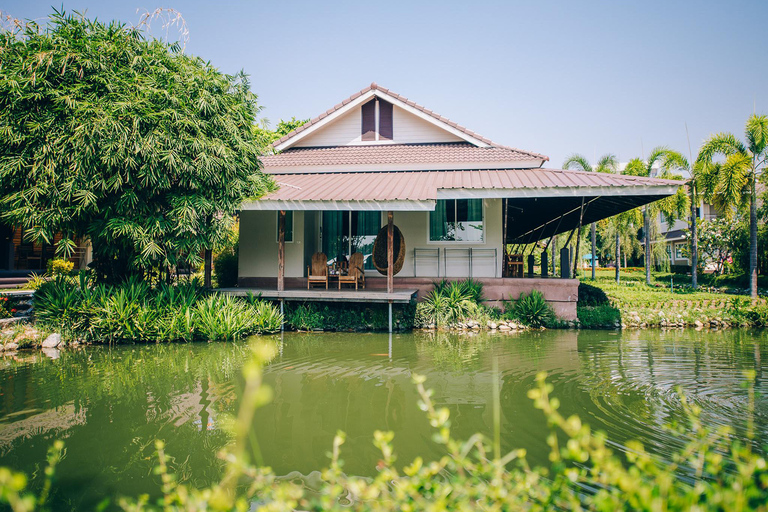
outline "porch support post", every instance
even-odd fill
[[[502,199],[503,213],[503,232],[502,236],[503,250],[502,277],[508,277],[506,274],[507,267],[508,253],[507,239],[508,213],[508,199]]]
[[[393,221],[393,211],[388,211],[387,216],[387,287],[388,293],[393,293],[394,289],[393,282],[394,271],[393,273],[394,259],[394,244]],[[390,312],[391,310],[391,304],[390,306]]]
[[[285,220],[286,214],[285,210],[280,210],[278,213],[278,266],[277,289],[278,292],[284,291],[285,263]]]

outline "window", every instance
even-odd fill
[[[364,255],[365,269],[374,269],[371,256],[373,245],[381,225],[381,213],[372,211],[357,212],[323,211],[322,216],[322,249],[328,259],[329,265],[343,258],[347,259],[352,253],[359,252]]]
[[[680,243],[676,244],[675,245],[675,259],[678,260],[683,259],[682,251],[684,246],[684,244]]]
[[[286,211],[285,220],[285,243],[293,242],[293,211]],[[276,241],[279,242],[279,211],[277,212],[276,227]]]
[[[434,242],[442,241],[463,242],[484,242],[484,216],[482,199],[457,199],[455,200],[438,200],[435,211],[429,213],[429,241]]]

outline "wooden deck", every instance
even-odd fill
[[[373,303],[407,303],[416,298],[417,289],[396,289],[392,294],[382,290],[324,289],[317,288],[309,289],[289,289],[282,291],[264,288],[220,288],[218,292],[239,296],[244,296],[248,294],[259,295],[263,298],[271,300],[302,301],[354,302]]]

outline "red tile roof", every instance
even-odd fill
[[[581,187],[602,187],[629,188],[625,193],[632,194],[633,187],[681,185],[685,182],[572,170],[540,169],[530,169],[389,172],[277,174],[272,175],[281,188],[262,199],[267,200],[298,201],[387,201],[406,200],[419,201],[436,199],[438,189],[505,189],[572,189],[577,196]]]
[[[371,164],[411,164],[489,162],[505,162],[528,161],[539,158],[527,152],[497,146],[487,147],[477,147],[471,143],[456,143],[365,145],[358,145],[312,148],[291,148],[281,153],[262,157],[262,162],[266,172],[279,172],[281,167],[362,165]]]
[[[274,142],[271,146],[275,147],[324,119],[345,106],[352,101],[364,94],[372,90],[378,90],[385,94],[397,99],[418,110],[438,120],[467,135],[483,142],[491,146],[507,149],[528,155],[535,158],[540,158],[546,161],[550,160],[548,156],[497,144],[490,140],[414,102],[388,89],[378,86],[375,82],[360,91],[355,93],[330,109],[316,117]]]

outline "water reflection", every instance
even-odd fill
[[[741,387],[743,370],[756,370],[758,391],[766,392],[764,373],[766,357],[762,334],[745,332],[646,331],[614,332],[546,331],[503,335],[432,333],[394,334],[337,334],[287,333],[274,338],[279,354],[265,370],[265,380],[274,390],[273,402],[258,411],[252,428],[264,460],[279,474],[310,474],[326,465],[332,438],[339,429],[348,433],[343,453],[347,473],[372,475],[379,456],[371,441],[374,429],[393,430],[400,463],[404,464],[416,456],[439,457],[442,450],[431,442],[432,430],[417,404],[418,396],[410,380],[413,373],[425,374],[437,405],[450,408],[455,436],[466,437],[478,431],[492,434],[494,377],[499,381],[503,450],[526,446],[533,462],[546,462],[545,421],[526,396],[538,371],[548,371],[564,414],[578,414],[595,428],[606,431],[619,448],[628,438],[638,438],[658,454],[685,441],[662,426],[682,414],[677,387],[702,408],[705,424],[729,424],[744,436],[746,393]],[[155,493],[160,488],[152,473],[154,439],[163,439],[182,479],[201,486],[219,478],[221,466],[215,453],[230,441],[222,419],[237,411],[241,364],[251,354],[246,343],[100,347],[61,352],[58,359],[24,353],[0,360],[0,463],[35,474],[54,439],[65,439],[68,452],[61,466],[55,500],[57,508],[92,508],[106,495]],[[768,403],[758,399],[756,422],[759,444],[768,442]]]

